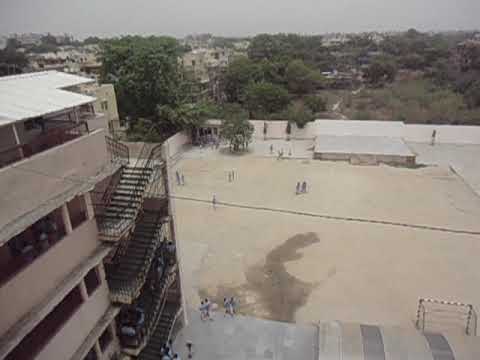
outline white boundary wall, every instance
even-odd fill
[[[406,124],[405,127],[403,136],[405,141],[414,142],[427,143],[431,142],[431,137],[434,130],[436,130],[436,143],[468,144],[480,144],[480,126],[445,125],[428,125]]]

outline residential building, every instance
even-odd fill
[[[121,124],[118,109],[115,90],[113,84],[99,84],[95,83],[85,85],[80,88],[81,92],[94,97],[96,100],[93,104],[95,112],[105,114],[105,126],[113,137],[120,138],[125,135],[126,127]]]
[[[185,69],[190,72],[199,83],[203,94],[207,94],[211,98],[219,101],[221,100],[222,92],[220,88],[220,80],[223,72],[234,54],[232,50],[225,48],[202,48],[200,49],[196,49],[184,54],[180,61]]]
[[[173,218],[170,214],[168,174],[162,145],[144,146],[136,161],[131,160],[126,146],[106,136],[104,115],[95,111],[95,98],[73,91],[93,80],[59,72],[42,72],[0,78],[0,199],[0,319],[0,359],[113,359],[121,355],[142,359],[158,358],[159,344],[167,340],[182,310],[179,271],[176,257]]]

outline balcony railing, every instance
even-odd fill
[[[69,126],[50,129],[40,135],[27,143],[14,146],[0,151],[0,168],[16,162],[29,157],[77,138],[89,132],[88,125],[85,121],[81,123],[75,124]]]

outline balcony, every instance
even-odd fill
[[[76,124],[65,122],[55,122],[44,123],[44,130],[39,134],[31,139],[25,138],[25,142],[20,144],[11,146],[4,149],[0,150],[0,168],[17,162],[21,160],[25,159],[52,148],[58,146],[89,133],[89,130],[87,122],[83,122]],[[6,133],[6,130],[2,129],[2,133]]]
[[[46,252],[57,243],[63,239],[66,234],[65,227],[62,220],[61,209],[56,209],[51,213],[38,221],[4,245],[0,247],[0,287]]]
[[[25,338],[18,344],[14,350],[7,355],[6,360],[27,360],[34,359],[46,346],[50,341],[60,330],[64,325],[80,307],[82,305],[83,301],[79,287],[78,286],[71,290],[68,294]]]
[[[144,211],[137,222],[133,233],[125,238],[124,243],[119,244],[114,258],[112,262],[107,268],[107,277],[111,293],[111,300],[117,303],[132,304],[135,299],[139,296],[141,288],[145,284],[150,267],[154,259],[156,253],[162,242],[165,243],[168,226],[165,222],[165,213]]]
[[[59,206],[69,200],[74,194],[89,191],[95,183],[112,174],[120,165],[110,163],[105,142],[104,130],[100,129],[93,132],[86,133],[71,140],[35,154],[14,164],[0,169],[0,188],[9,190],[2,194],[2,205],[0,209],[0,241],[9,238],[18,233],[19,228],[25,227],[37,220],[54,207]]]

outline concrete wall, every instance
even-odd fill
[[[282,120],[274,121],[254,120],[250,120],[250,122],[254,127],[254,132],[253,137],[263,139],[264,137],[263,131],[264,127],[264,123],[266,122],[268,126],[267,129],[267,139],[286,139],[286,131],[287,121]]]
[[[97,99],[94,103],[94,108],[96,113],[102,113],[106,114],[109,121],[114,120],[118,120],[119,116],[116,96],[114,86],[111,84],[102,84],[93,90],[95,98]],[[102,101],[107,101],[107,109],[101,108]]]
[[[75,180],[82,182],[89,177],[97,175],[108,163],[107,149],[105,143],[105,130],[98,130],[89,134],[38,154],[30,158],[18,162],[11,166],[0,169],[0,189],[2,189],[2,195],[0,211],[0,227],[10,223],[30,212],[44,203],[78,185]],[[67,176],[74,179],[73,181],[63,180]]]
[[[80,347],[84,340],[92,330],[98,321],[104,314],[107,310],[109,306],[108,287],[105,279],[102,279],[102,284],[81,306],[56,335],[40,353],[35,359],[40,360],[65,359],[70,359],[78,348]]]
[[[91,117],[92,118],[87,119],[88,126],[90,132],[94,131],[98,129],[104,129],[108,132],[108,124],[109,118],[107,114],[103,113],[97,113],[96,115]]]
[[[0,337],[15,323],[33,307],[46,297],[48,293],[54,289],[62,280],[67,275],[79,264],[89,256],[99,244],[97,237],[97,229],[95,219],[83,223],[70,234],[66,236],[60,241],[52,246],[48,251],[33,261],[33,262],[0,288]],[[15,306],[12,306],[12,301],[14,301]]]
[[[480,144],[480,126],[465,126],[443,125],[422,125],[406,124],[404,131],[404,140],[412,142],[417,142],[430,143],[433,130],[436,130],[436,143],[474,144]]]
[[[415,165],[415,157],[413,156],[380,155],[360,154],[334,153],[314,153],[314,159],[332,161],[347,161],[354,165],[376,165],[380,163],[395,165],[407,166],[411,166]]]
[[[176,134],[171,137],[165,141],[164,146],[164,156],[168,156],[170,159],[176,156],[184,150],[186,145],[191,143],[191,139],[187,132],[183,131]]]

